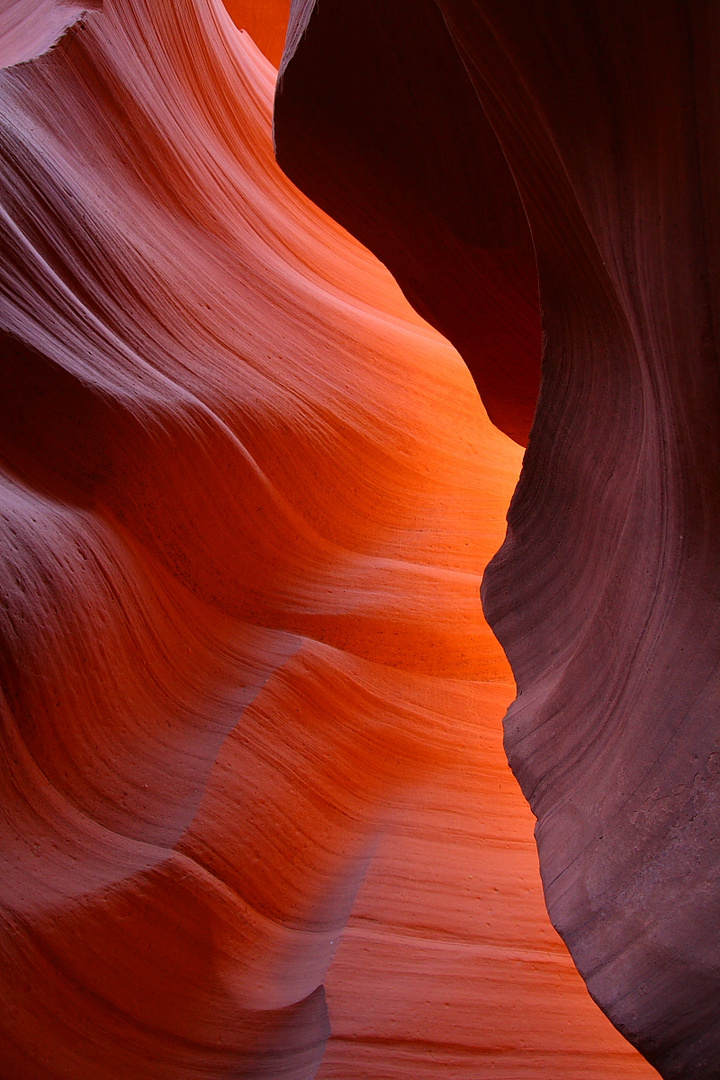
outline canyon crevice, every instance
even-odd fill
[[[543,345],[541,391],[503,546],[484,575],[484,608],[512,664],[519,692],[504,721],[509,760],[539,821],[536,832],[548,908],[593,996],[622,1032],[669,1078],[714,1079],[720,1067],[714,915],[718,901],[718,499],[717,269],[718,265],[718,13],[710,4],[666,1],[650,6],[608,0],[535,2],[516,7],[491,0],[440,0],[426,11],[438,29],[414,78],[431,87],[418,114],[423,132],[450,125],[434,143],[446,171],[445,148],[468,130],[465,109],[447,110],[443,91],[451,69],[464,72],[508,163],[474,196],[479,248],[496,249],[481,233],[488,208],[501,231],[510,214],[492,186],[501,177],[505,199],[521,198],[537,262]],[[401,64],[417,43],[406,4],[372,5],[350,64],[344,0],[295,6],[305,32],[291,37],[279,83],[276,122],[279,160],[298,183],[335,215],[335,200],[348,203],[337,216],[384,258],[380,232],[393,244],[402,236],[402,269],[419,261],[428,273],[451,273],[428,247],[424,216],[399,226],[391,192],[378,197],[377,186],[393,185],[382,164],[383,146],[414,111],[413,78]],[[477,358],[462,337],[468,322],[462,291],[449,286],[442,327],[466,358],[493,420],[504,393],[491,381],[503,373],[511,398],[527,373],[526,357],[507,351],[505,372],[489,352]],[[383,91],[390,105],[373,109],[376,51],[385,40],[400,60]],[[372,102],[373,139],[333,106],[336,81],[341,101]],[[497,278],[486,285],[464,265],[480,320],[494,307]],[[449,215],[466,205],[449,183],[433,189]],[[500,236],[501,251],[513,252],[513,240]]]
[[[0,1080],[490,1080],[630,1080],[717,1075],[713,913],[717,819],[715,493],[718,390],[715,345],[715,14],[705,5],[527,4],[521,12],[490,0],[296,1],[281,64],[287,1],[97,0],[85,3],[0,2],[0,660]],[[533,839],[534,811],[546,903],[581,975],[547,917]]]

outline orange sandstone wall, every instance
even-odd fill
[[[447,333],[466,357],[493,419],[521,442],[529,354],[521,349],[472,351],[484,323],[496,348],[506,327],[497,295],[508,296],[519,236],[510,229],[519,198],[535,256],[542,331],[542,381],[521,475],[509,512],[506,540],[484,576],[483,605],[513,666],[519,692],[505,719],[505,743],[512,766],[538,820],[536,835],[548,908],[595,1000],[668,1080],[715,1080],[720,1073],[719,965],[716,929],[719,887],[718,708],[720,398],[718,280],[720,253],[718,168],[720,8],[703,0],[660,0],[652,5],[611,0],[449,0],[353,4],[347,0],[312,0],[294,5],[277,94],[275,129],[279,160],[294,179],[388,262],[411,301]],[[494,169],[489,150],[464,179],[473,149],[487,148],[467,102],[473,101],[502,150],[503,169]],[[383,148],[392,141],[402,162],[423,162],[421,175],[387,167]],[[468,83],[457,111],[448,108],[447,86],[460,72]],[[383,80],[382,107],[367,88]],[[453,244],[437,223],[454,221]],[[462,163],[454,185],[438,182]],[[428,31],[417,37],[416,9]],[[388,67],[375,63],[384,46]],[[402,216],[407,189],[412,212]]]
[[[254,42],[274,65],[278,68],[282,56],[288,19],[292,0],[225,0],[225,7],[237,26],[250,34]]]
[[[502,539],[503,515],[520,466],[520,450],[489,424],[458,353],[409,308],[385,268],[297,191],[274,164],[270,134],[274,69],[214,0],[108,0],[45,57],[0,72],[0,328],[0,528],[0,740],[0,1077],[4,1080],[206,1080],[384,1076],[650,1076],[652,1072],[593,1007],[544,915],[531,842],[531,818],[507,770],[499,744],[499,719],[512,694],[507,664],[481,614],[478,591],[483,567]]]

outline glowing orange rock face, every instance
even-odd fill
[[[720,462],[717,280],[720,257],[718,171],[720,8],[699,1],[628,5],[612,0],[507,3],[503,0],[438,0],[429,10],[438,30],[423,37],[424,75],[442,87],[451,68],[449,41],[499,143],[523,206],[537,259],[544,342],[542,387],[520,481],[509,513],[507,539],[484,579],[484,607],[511,660],[520,690],[505,723],[508,757],[539,820],[537,837],[548,906],[597,1002],[666,1077],[714,1080],[720,1073],[718,807],[718,471]],[[455,315],[469,324],[464,286],[478,286],[477,308],[493,322],[498,283],[477,278],[466,261],[429,259],[427,242],[400,221],[392,202],[399,188],[377,161],[377,150],[400,116],[413,116],[412,83],[392,72],[372,139],[356,138],[356,118],[313,106],[350,86],[359,101],[374,71],[363,41],[346,75],[338,59],[349,48],[343,26],[348,0],[320,0],[297,7],[278,98],[279,159],[302,186],[331,208],[345,200],[343,221],[402,246],[403,266],[459,272]],[[387,30],[398,58],[416,45],[415,27],[403,27],[408,4],[369,4],[363,31],[371,49]],[[480,391],[511,405],[526,368],[516,355],[504,374],[490,353],[480,358],[506,379],[506,397],[475,374]],[[439,117],[454,123],[439,91],[416,127],[433,132]],[[341,131],[329,181],[313,169],[316,144],[323,161],[335,131]],[[489,167],[481,174],[503,227],[508,213],[493,188],[499,174]],[[456,191],[440,186],[436,197],[453,213]],[[486,208],[480,198],[470,217],[484,226]],[[461,107],[456,124],[475,138]],[[431,146],[446,148],[452,139],[433,135]],[[437,302],[454,306],[447,289]]]
[[[2,769],[0,773],[0,1075],[3,1080],[162,1080],[335,1076],[444,1075],[451,1028],[454,1058],[468,1074],[639,1077],[651,1072],[594,1009],[543,914],[526,809],[501,759],[497,724],[512,693],[507,664],[481,615],[478,592],[481,570],[501,539],[503,513],[519,470],[519,450],[489,424],[459,355],[408,308],[385,269],[294,189],[275,166],[269,132],[274,71],[216,2],[114,0],[45,58],[0,74],[2,281],[0,391]],[[337,1040],[320,1066],[329,1030],[322,984],[384,822],[392,826],[328,981]],[[372,1013],[382,975],[401,1030],[429,1044],[411,1054]],[[506,1002],[546,1004],[541,1023]]]
[[[225,6],[238,27],[248,32],[255,43],[277,68],[282,57],[291,0],[225,0]]]

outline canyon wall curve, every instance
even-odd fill
[[[512,664],[519,692],[505,719],[507,755],[538,820],[537,846],[550,916],[566,941],[595,1001],[666,1078],[715,1078],[720,1066],[714,919],[718,901],[718,66],[713,62],[720,40],[718,12],[704,3],[535,0],[522,7],[486,0],[436,0],[437,48],[423,41],[427,63],[417,78],[435,80],[415,119],[425,132],[442,116],[443,61],[450,40],[501,150],[532,235],[542,316],[542,382],[520,480],[508,515],[507,539],[484,576],[484,608]],[[398,116],[412,115],[414,99],[407,98],[413,77],[390,75],[386,109],[375,108],[369,139],[352,115],[325,116],[332,107],[337,80],[342,101],[350,90],[362,99],[375,74],[374,53],[358,49],[348,73],[345,0],[298,4],[293,9],[304,33],[291,34],[282,67],[275,122],[279,161],[297,181],[395,268],[382,243],[401,245],[402,268],[443,266],[442,256],[427,257],[425,217],[399,229],[392,204],[394,180],[378,161],[385,138],[395,138]],[[372,5],[372,37],[387,35],[400,59],[415,46],[415,28],[404,4]],[[462,282],[437,301],[454,306],[453,316],[470,326],[463,288],[472,290],[479,322],[498,280],[486,283],[445,246]],[[466,230],[481,225],[503,172],[484,162]],[[510,398],[524,369],[520,355],[503,369],[489,350],[480,356]],[[450,175],[448,140],[433,134],[424,151]],[[451,184],[438,186],[439,200],[467,209]],[[432,299],[405,293],[431,319]],[[473,126],[459,108],[457,122],[473,143]],[[333,156],[330,182],[313,167]],[[319,87],[332,104],[315,117]],[[472,370],[474,359],[448,328]]]
[[[74,25],[52,48],[54,32],[0,74],[0,528],[0,740],[0,1077],[4,1080],[351,1080],[458,1078],[633,1080],[655,1074],[594,1006],[544,911],[528,810],[502,756],[500,720],[514,693],[508,664],[481,612],[479,589],[483,569],[502,541],[506,509],[520,469],[521,450],[488,421],[461,355],[411,308],[384,266],[294,187],[274,162],[271,126],[276,70],[241,26],[262,9],[210,0],[105,0],[104,4],[59,5]],[[503,334],[536,382],[539,339],[535,269],[514,189],[497,225],[515,229],[519,256],[487,263],[515,285],[517,328],[505,308],[487,342],[496,351]],[[530,374],[518,393],[488,400],[515,439],[523,437],[533,405]],[[267,53],[277,56],[280,4],[267,6]],[[475,274],[484,258],[459,238]]]

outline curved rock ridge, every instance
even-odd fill
[[[238,27],[248,32],[255,43],[273,64],[278,67],[282,57],[291,4],[291,0],[224,0],[225,7]]]
[[[719,966],[715,927],[718,898],[718,625],[720,606],[717,544],[720,380],[718,373],[718,85],[719,11],[699,0],[626,5],[612,0],[540,0],[519,6],[492,0],[436,0],[444,49],[448,33],[502,149],[527,215],[538,264],[544,343],[542,388],[522,475],[511,506],[506,542],[484,577],[484,607],[510,658],[519,693],[506,718],[506,746],[514,770],[538,818],[537,837],[548,908],[597,1002],[665,1077],[709,1080],[720,1075]],[[305,186],[298,150],[301,137],[325,145],[325,116],[315,125],[305,105],[313,83],[302,56],[306,38],[290,42],[279,106],[305,123],[292,140],[278,121],[279,157]],[[349,119],[350,152],[337,156],[334,178],[350,177],[344,220],[352,224],[358,185],[375,198],[374,157]],[[331,20],[345,16],[344,0],[302,8],[311,43],[314,19],[328,28],[311,59],[334,78],[347,41]],[[401,1],[376,9],[380,33],[392,27],[399,56],[415,40],[415,30],[395,18],[406,7]],[[376,143],[395,131],[393,109],[406,107],[406,82],[397,79],[385,92],[392,102]],[[424,255],[425,238],[403,233],[410,260]],[[362,56],[353,77],[356,87],[375,75]],[[497,175],[479,177],[493,191]],[[381,220],[392,244],[395,226]]]
[[[274,70],[215,0],[108,0],[52,52],[0,74],[0,328],[0,714],[0,943],[0,1077],[4,1080],[307,1080],[316,1075],[443,1076],[450,1056],[458,1075],[640,1077],[650,1072],[592,1005],[545,918],[530,845],[530,817],[500,758],[496,724],[511,694],[508,665],[480,614],[480,571],[501,540],[503,512],[519,471],[519,450],[488,423],[460,356],[410,309],[383,267],[297,191],[275,166],[270,135]],[[373,852],[379,853],[336,965],[331,962]],[[334,1042],[321,1065],[330,1025],[322,982],[328,967]],[[381,987],[392,1007],[384,1020],[373,1013]],[[455,999],[451,980],[472,990]]]
[[[303,191],[367,245],[389,268],[413,306],[455,345],[468,365],[493,423],[525,446],[539,387],[541,340],[535,255],[525,213],[504,155],[434,0],[334,0],[330,3],[295,0],[275,100],[274,125],[278,163]]]
[[[101,9],[103,0],[88,0],[84,3],[76,3],[71,0],[0,0],[0,68],[8,67],[34,58],[44,53],[57,43],[64,33],[87,11]]]
[[[509,758],[539,820],[537,835],[548,906],[595,998],[665,1077],[709,1080],[720,1072],[720,1015],[715,1005],[720,979],[715,933],[718,898],[718,625],[720,618],[716,480],[720,463],[717,276],[720,205],[717,188],[720,13],[713,5],[670,2],[626,7],[608,0],[552,4],[552,28],[543,3],[517,14],[493,0],[475,6],[441,0],[448,25],[463,51],[523,195],[537,249],[546,340],[542,394],[524,470],[508,517],[508,539],[485,579],[485,606],[517,674],[519,697],[505,720]]]

